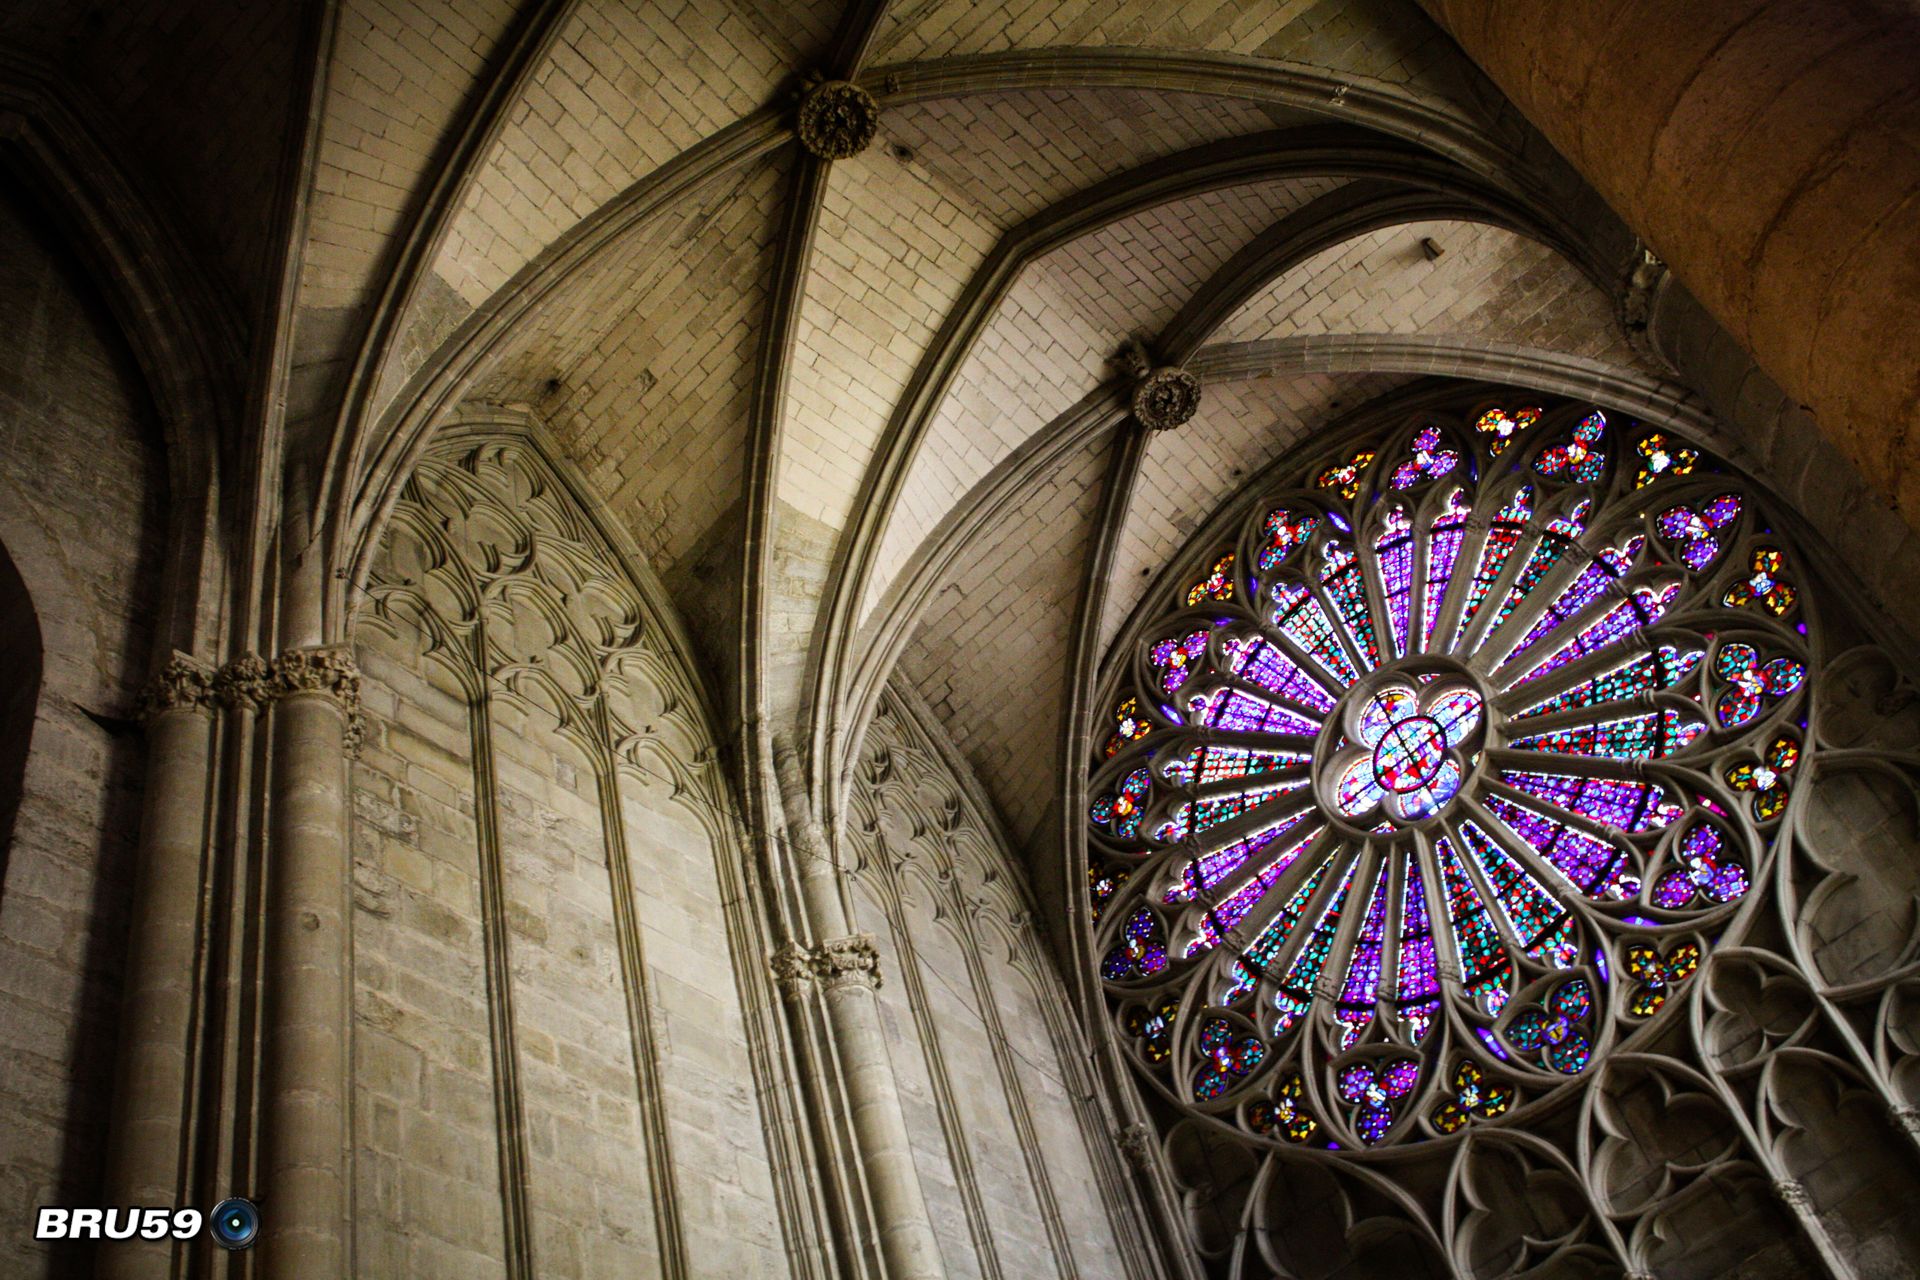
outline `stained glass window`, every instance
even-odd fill
[[[1726,465],[1672,432],[1583,404],[1544,407],[1513,398],[1343,442],[1301,468],[1293,487],[1252,496],[1236,542],[1197,547],[1175,598],[1146,602],[1126,634],[1137,648],[1096,705],[1108,709],[1089,748],[1089,900],[1118,1041],[1178,1105],[1222,1118],[1256,1145],[1347,1151],[1451,1138],[1484,1124],[1503,1124],[1678,1007],[1728,925],[1749,910],[1807,770],[1811,635],[1804,568],[1757,498]]]

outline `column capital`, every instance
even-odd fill
[[[197,660],[176,651],[162,668],[139,692],[136,702],[136,717],[146,723],[161,714],[174,711],[209,713],[213,697],[211,669]]]
[[[349,647],[342,645],[291,648],[274,659],[271,665],[271,697],[280,699],[317,694],[331,699],[342,712],[347,722],[345,741],[349,754],[356,753],[365,732],[360,697],[360,674]]]
[[[787,1001],[799,1001],[812,987],[827,990],[856,985],[877,989],[882,983],[879,954],[872,935],[858,934],[823,941],[811,947],[793,941],[783,945],[769,957],[769,968]]]
[[[878,951],[873,938],[865,933],[823,941],[816,949],[814,956],[814,971],[823,988],[828,990],[859,984],[875,990],[882,985]]]
[[[769,958],[770,971],[784,998],[790,1003],[801,1001],[813,985],[814,977],[811,954],[807,948],[799,944],[789,942],[776,949]]]
[[[273,697],[270,669],[265,659],[257,653],[248,652],[223,665],[214,676],[213,692],[220,704],[230,709],[261,710]]]

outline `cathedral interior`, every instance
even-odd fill
[[[641,1277],[830,1280],[1903,1277],[1919,1273],[1920,966],[1920,11],[1903,0],[7,0],[0,10],[0,974],[0,1274],[24,1277]],[[256,1206],[257,1237],[133,1233],[134,1208],[207,1208],[236,1195]],[[104,1208],[95,1233],[37,1231],[41,1207]]]

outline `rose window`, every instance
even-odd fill
[[[1231,537],[1194,546],[1128,626],[1095,732],[1085,812],[1096,964],[1113,1010],[1116,1042],[1163,1098],[1258,1147],[1346,1152],[1453,1138],[1478,1126],[1515,1124],[1535,1103],[1576,1087],[1611,1050],[1682,1007],[1707,956],[1750,915],[1807,770],[1810,627],[1804,577],[1790,541],[1726,465],[1670,434],[1593,409],[1510,399],[1345,442],[1283,486],[1248,495]]]

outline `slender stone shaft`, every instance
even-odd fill
[[[149,707],[146,725],[147,757],[142,820],[123,1001],[115,1111],[108,1157],[105,1203],[114,1206],[174,1206],[192,1202],[184,1177],[184,1128],[194,1022],[194,997],[207,826],[212,717],[202,674],[194,693]],[[173,1242],[133,1240],[100,1251],[96,1274],[104,1280],[157,1280],[172,1275]]]
[[[287,683],[282,669],[289,659],[327,651],[294,651],[275,665],[282,687],[273,711],[272,827],[267,866],[264,1060],[261,1274],[269,1280],[305,1280],[346,1275],[347,1134],[346,1115],[349,1054],[348,936],[347,712],[334,689]],[[296,660],[295,672],[316,665]]]
[[[845,1082],[853,1127],[874,1208],[887,1280],[943,1280],[945,1273],[915,1166],[898,1088],[882,1030],[875,989],[879,980],[876,956],[869,939],[854,936],[841,892],[840,876],[806,794],[794,753],[783,745],[776,749],[776,762],[789,829],[797,847],[804,901],[818,942],[814,961]]]

